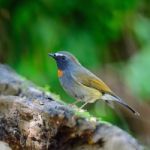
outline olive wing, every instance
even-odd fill
[[[101,80],[95,75],[86,69],[85,68],[81,70],[83,71],[81,71],[76,72],[72,75],[77,79],[75,80],[86,86],[92,88],[96,89],[101,92],[108,93],[112,93],[112,92],[108,86]]]

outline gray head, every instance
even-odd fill
[[[49,53],[48,55],[55,59],[58,67],[60,70],[64,70],[70,67],[72,67],[72,65],[80,65],[79,61],[78,61],[76,57],[75,59],[75,55],[74,57],[71,53],[64,51],[58,51],[60,52],[53,53]]]

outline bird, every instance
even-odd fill
[[[129,110],[134,114],[138,116],[139,116],[139,113],[131,107],[118,96],[99,78],[94,74],[83,66],[79,61],[74,55],[67,51],[57,51],[59,52],[52,53],[48,53],[48,55],[54,59],[55,59],[57,65],[58,71],[58,77],[61,85],[68,95],[72,96],[76,100],[74,104],[79,103],[77,102],[81,102],[85,103],[79,108],[82,108],[88,104],[89,103],[93,103],[97,101],[98,100],[102,100],[109,104],[110,103],[115,102],[120,104]]]

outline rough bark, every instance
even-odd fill
[[[0,140],[8,143],[10,147],[14,150],[20,149],[31,150],[29,149],[36,150],[82,150],[80,149],[90,150],[139,150],[143,149],[134,138],[127,133],[117,127],[107,123],[103,123],[98,121],[93,121],[89,119],[76,115],[75,110],[62,103],[57,100],[53,94],[46,92],[32,83],[23,78],[18,75],[11,69],[7,66],[3,65],[0,65]]]

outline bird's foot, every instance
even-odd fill
[[[71,107],[77,107],[76,104],[80,102],[79,100],[74,102],[68,105]]]
[[[74,105],[76,104],[70,103],[72,104],[68,104],[68,106],[73,108],[78,106]]]

